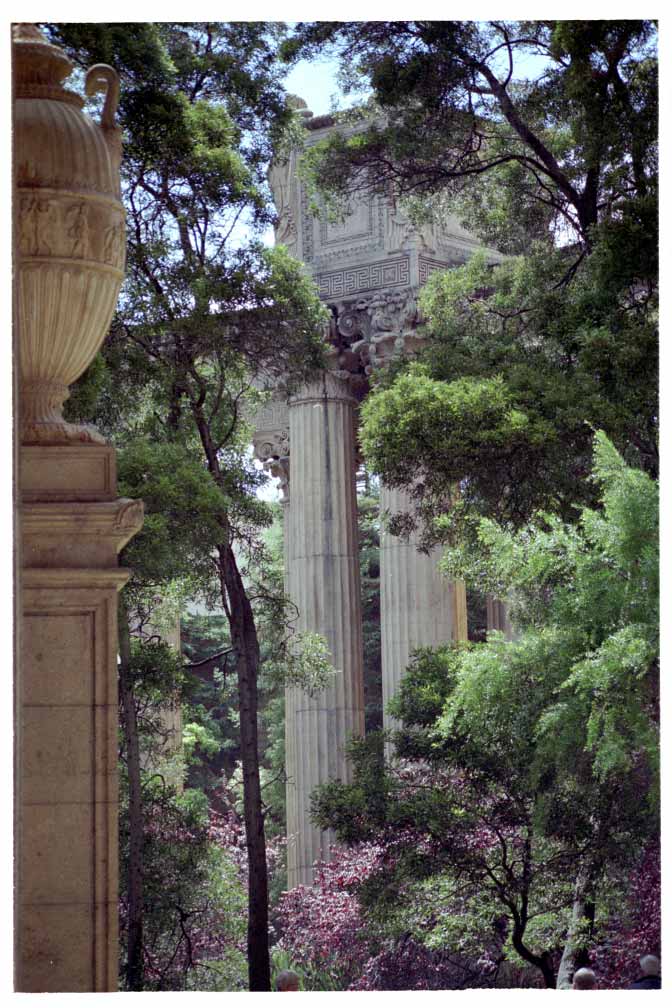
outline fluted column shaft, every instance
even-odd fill
[[[290,399],[291,484],[287,544],[289,594],[298,609],[297,629],[318,632],[326,638],[337,674],[334,685],[312,697],[298,687],[289,687],[286,696],[288,803],[288,886],[312,882],[312,864],[317,858],[326,859],[333,837],[310,824],[310,795],[316,786],[336,777],[347,781],[351,773],[344,754],[349,736],[364,733],[363,656],[355,475],[354,402],[345,383],[327,371]]]
[[[486,616],[487,630],[498,630],[503,632],[507,640],[515,640],[516,636],[509,617],[509,608],[507,602],[499,599],[491,595],[486,595]]]
[[[386,712],[387,704],[398,688],[407,666],[411,652],[419,646],[436,646],[447,641],[467,639],[466,598],[464,581],[451,582],[440,574],[437,566],[442,552],[437,546],[429,555],[418,552],[417,535],[413,534],[407,539],[393,536],[384,527],[381,532],[380,565],[382,677],[384,717],[384,728],[392,728],[396,723]],[[383,485],[381,489],[381,513],[395,514],[412,508],[408,494],[403,490],[390,488]]]

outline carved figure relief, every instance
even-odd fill
[[[264,464],[264,468],[269,471],[271,475],[279,480],[279,489],[282,502],[288,502],[290,491],[290,459],[288,455],[278,459],[273,459]]]
[[[71,258],[84,259],[89,257],[89,231],[87,211],[87,205],[83,202],[72,205],[66,212],[66,223],[67,235],[71,242],[70,253]]]
[[[51,255],[54,251],[54,205],[51,200],[34,197],[24,197],[20,203],[20,215],[19,224],[21,253],[28,256]]]
[[[287,430],[279,430],[271,432],[265,431],[256,433],[253,441],[255,456],[263,463],[272,458],[280,458],[289,454],[289,434]]]
[[[125,231],[123,220],[117,218],[103,231],[103,251],[102,256],[105,263],[112,265],[118,265],[123,259]]]
[[[413,237],[416,232],[416,228],[410,221],[404,212],[399,208],[394,206],[390,208],[386,218],[386,226],[385,243],[387,251],[398,251],[404,248],[407,242]]]
[[[263,463],[263,468],[273,476],[279,479],[279,488],[282,501],[289,501],[289,457],[290,451],[289,432],[286,428],[272,431],[257,431],[253,439],[254,456]]]
[[[268,174],[268,179],[278,216],[278,220],[275,229],[275,236],[276,244],[285,244],[290,252],[295,252],[298,239],[297,223],[298,209],[297,153],[293,151],[285,159],[272,162]]]
[[[410,288],[403,290],[383,290],[349,302],[341,302],[336,305],[336,330],[339,347],[336,358],[337,366],[352,374],[368,375],[394,355],[415,350],[420,342],[413,334],[417,319],[417,305],[416,292]]]
[[[118,98],[117,72],[99,63],[86,76],[87,95],[104,89],[106,98],[100,126],[82,110],[83,99],[61,85],[74,66],[65,54],[42,36],[37,26],[21,23],[12,27],[12,55],[14,70],[14,149],[18,215],[18,277],[21,402],[21,436],[23,444],[61,444],[71,441],[104,441],[102,435],[87,425],[67,424],[60,410],[70,385],[79,377],[106,336],[123,276],[123,207],[119,198],[118,157],[121,131],[114,121]],[[77,283],[63,283],[63,277],[76,277]]]

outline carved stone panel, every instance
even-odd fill
[[[325,300],[332,300],[345,295],[393,286],[404,286],[410,284],[410,264],[408,256],[401,256],[394,259],[384,260],[365,265],[342,269],[317,275],[316,279],[321,297]]]

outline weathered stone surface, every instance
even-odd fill
[[[14,109],[14,140],[18,247],[17,251],[19,352],[21,379],[21,436],[23,444],[55,444],[76,441],[105,443],[95,428],[66,424],[60,412],[70,386],[88,366],[106,336],[123,279],[125,250],[124,212],[119,196],[120,131],[114,120],[120,88],[115,70],[102,64],[91,68],[86,77],[87,95],[104,89],[106,98],[100,127],[81,111],[83,100],[60,84],[74,68],[63,52],[46,41],[34,26],[22,24],[13,27]]]
[[[295,153],[272,166],[269,179],[279,215],[275,238],[306,264],[331,312],[329,374],[291,401],[286,421],[286,400],[281,392],[261,411],[256,421],[255,453],[273,475],[280,477],[284,503],[287,590],[299,612],[298,625],[324,634],[331,644],[336,668],[343,668],[343,693],[330,692],[310,702],[295,689],[287,691],[286,747],[289,885],[311,881],[310,861],[326,855],[331,838],[316,831],[309,821],[309,790],[330,777],[348,778],[349,769],[341,756],[346,734],[362,724],[361,671],[361,621],[357,559],[354,478],[357,451],[353,431],[356,405],[368,395],[371,374],[402,354],[409,357],[421,347],[417,293],[433,271],[464,264],[480,244],[453,218],[417,227],[390,197],[352,193],[341,220],[313,216],[308,192],[298,176]],[[381,606],[384,704],[397,689],[412,648],[467,637],[465,584],[448,582],[437,573],[438,551],[429,556],[418,553],[416,541],[406,542],[384,533],[381,548]],[[332,116],[313,118],[299,99],[309,148],[335,128],[350,132],[357,127],[337,126]],[[402,510],[407,501],[396,491],[383,490],[382,510]],[[495,250],[486,250],[492,263],[503,258]]]
[[[350,779],[350,767],[345,758],[345,745],[350,735],[364,732],[362,632],[354,458],[354,401],[345,383],[327,372],[290,399],[290,418],[292,489],[286,528],[289,595],[298,609],[297,629],[318,632],[326,637],[337,673],[334,685],[312,697],[297,687],[289,687],[286,694],[288,886],[312,882],[312,863],[318,858],[327,859],[332,836],[315,828],[309,821],[310,795],[316,786],[332,778]]]
[[[453,217],[419,226],[412,224],[402,209],[391,199],[378,194],[353,193],[341,221],[333,223],[313,216],[308,194],[299,181],[299,224],[294,253],[304,260],[318,283],[321,297],[329,302],[361,293],[407,287],[417,290],[434,270],[462,264],[481,246]],[[336,127],[348,136],[363,127],[336,126],[330,117],[305,119],[308,147],[320,142]],[[494,262],[503,258],[494,250],[486,250]]]
[[[20,723],[17,733],[17,816],[19,821],[17,874],[16,987],[23,992],[108,991],[117,989],[117,822],[118,810],[116,656],[116,595],[130,573],[111,566],[108,570],[48,569],[23,570],[22,579],[23,621],[17,683],[17,699]],[[67,920],[78,921],[76,932],[68,930]],[[70,549],[76,555],[77,545],[71,538]]]
[[[487,630],[497,630],[503,632],[507,640],[513,640],[517,637],[510,621],[508,606],[505,601],[496,598],[488,594],[486,598],[486,616]]]
[[[453,640],[467,639],[466,610],[466,595],[464,582],[450,582],[439,573],[438,567],[441,551],[437,548],[429,554],[419,553],[417,546],[417,537],[414,533],[406,539],[391,535],[384,527],[381,536],[380,562],[381,616],[381,643],[383,678],[383,709],[397,690],[405,672],[411,652],[419,646],[435,646]],[[412,502],[404,491],[383,486],[381,493],[381,511],[384,516],[412,510]],[[384,711],[384,728],[392,728],[396,722]]]
[[[21,992],[100,992],[118,989],[117,595],[131,572],[118,568],[118,551],[142,527],[143,503],[117,498],[114,452],[93,428],[66,424],[60,412],[70,384],[83,372],[105,337],[123,274],[124,228],[119,192],[120,133],[114,122],[117,91],[116,73],[99,65],[87,74],[87,94],[104,87],[107,94],[100,128],[80,111],[82,100],[61,86],[73,65],[30,24],[13,28],[15,118],[14,143],[17,225],[15,287],[15,339],[20,366],[21,447],[18,456],[18,656],[16,680],[16,845],[15,986]]]
[[[86,446],[86,451],[81,451],[82,445],[24,445],[20,455],[20,471],[19,478],[24,503],[33,500],[46,502],[47,498],[51,501],[97,501],[114,500],[116,496],[116,460],[115,451],[111,446],[91,443]]]

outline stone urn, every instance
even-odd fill
[[[61,412],[69,387],[86,369],[107,335],[123,278],[125,251],[125,216],[120,197],[121,132],[115,121],[119,90],[118,74],[103,63],[90,68],[86,75],[85,94],[106,93],[100,125],[82,111],[84,100],[61,85],[74,66],[62,50],[48,41],[33,24],[16,24],[12,29],[14,88],[13,150],[16,193],[15,205],[20,376],[21,441],[25,444],[56,444],[105,440],[94,428],[66,423]]]

